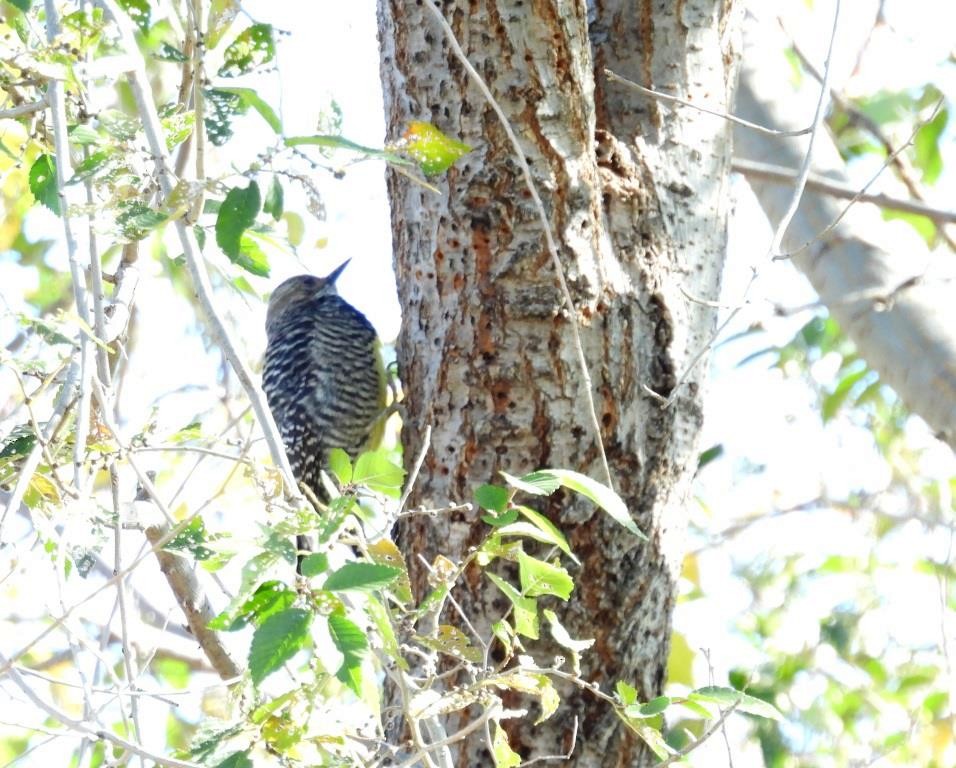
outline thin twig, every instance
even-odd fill
[[[153,761],[158,765],[170,768],[201,768],[197,763],[182,761],[152,753],[135,744],[124,739],[104,728],[95,728],[86,722],[74,719],[51,703],[44,700],[26,682],[13,663],[0,652],[0,661],[3,665],[4,672],[35,706],[79,735],[96,740],[104,740],[133,754]]]
[[[775,229],[768,256],[773,260],[780,251],[780,245],[799,206],[809,176],[815,139],[822,126],[829,89],[832,57],[841,7],[841,0],[836,0],[834,16],[825,64],[823,81],[817,101],[808,144],[804,159],[799,170],[793,194],[787,210]],[[698,364],[705,356],[724,330],[734,319],[748,302],[749,293],[759,278],[760,270],[756,269],[753,273],[738,303],[703,346],[694,354],[679,377],[669,396],[665,398],[644,385],[645,390],[661,401],[661,408],[668,408],[675,402],[680,391]]]
[[[125,580],[121,578],[116,582],[117,600],[120,617],[120,632],[124,671],[127,685],[133,685],[137,675],[133,668],[133,661],[129,630],[128,598]],[[115,461],[111,463],[109,472],[114,519],[114,571],[119,572],[122,567],[122,515],[119,492],[119,475]],[[130,715],[137,740],[142,740],[142,728],[139,718],[138,702],[135,698],[130,700]]]
[[[66,185],[72,173],[65,102],[64,85],[61,81],[54,79],[49,82],[48,91],[53,127],[56,164],[57,192],[70,270],[76,312],[87,329],[92,327],[88,303],[85,273],[89,260],[89,253],[81,254],[79,242],[73,230],[70,208],[72,194]],[[91,340],[82,332],[79,337],[80,357],[79,399],[76,416],[73,455],[75,488],[82,498],[85,493],[87,476],[85,470],[85,461],[87,437],[89,432],[91,394],[90,383],[93,365]],[[59,14],[54,0],[44,0],[47,43],[53,45],[59,34]]]
[[[862,192],[858,186],[842,183],[817,174],[811,173],[807,179],[806,188],[838,198],[874,204],[882,208],[925,216],[937,223],[956,223],[956,211],[938,208],[926,203],[879,193],[874,194]],[[793,183],[797,178],[797,171],[780,166],[735,157],[732,162],[732,170],[742,174],[750,179],[777,181],[783,183]]]
[[[740,703],[739,699],[725,710],[721,712],[719,718],[696,740],[662,762],[657,765],[656,768],[665,768],[681,760],[707,741],[717,730],[722,729],[727,718],[736,710]]]
[[[831,90],[831,99],[848,117],[851,124],[859,126],[869,133],[882,145],[885,152],[892,156],[892,164],[896,169],[898,177],[913,197],[922,202],[928,200],[923,187],[915,177],[912,167],[894,147],[890,139],[883,131],[878,123],[863,112],[837,91]],[[801,48],[778,16],[778,23],[791,42],[793,50],[803,66],[818,82],[822,82],[822,75]],[[956,240],[944,226],[940,226],[940,234],[951,248],[956,250]],[[877,16],[878,21],[882,15],[882,7]]]
[[[42,456],[42,444],[49,441],[57,430],[61,421],[75,400],[74,395],[77,381],[80,374],[80,366],[73,360],[68,368],[64,383],[54,404],[53,409],[41,435],[37,435],[37,443],[21,466],[15,487],[7,500],[6,506],[0,520],[0,541],[2,541],[2,530],[10,512],[18,509],[38,467]]]
[[[532,175],[525,153],[504,112],[482,77],[470,62],[448,22],[433,0],[424,1],[438,23],[451,49],[496,115],[513,148],[518,163],[541,224],[550,257],[569,316],[573,345],[582,379],[582,385],[607,486],[613,489],[614,485],[603,442],[602,433],[593,393],[593,385],[580,334],[578,313],[571,296],[555,241],[551,229],[551,225]]]
[[[212,290],[201,253],[191,228],[182,217],[175,220],[175,227],[188,267],[197,299],[207,320],[207,331],[228,361],[249,398],[268,445],[273,462],[282,475],[287,496],[292,500],[304,503],[298,490],[281,438],[260,386],[254,380],[248,367],[240,355],[236,346],[212,299]],[[175,188],[171,162],[165,146],[165,140],[142,59],[137,57],[134,69],[126,74],[153,158],[157,166],[157,173],[164,196],[168,197]],[[114,0],[97,0],[117,26],[123,46],[129,52],[137,51],[134,30],[128,16],[119,8]]]
[[[799,207],[810,172],[816,136],[822,127],[830,92],[831,65],[841,8],[841,0],[836,0],[830,37],[820,89],[806,151],[799,171],[791,201],[781,220],[776,226],[771,246],[771,254],[781,253],[783,239]]]
[[[412,492],[430,446],[431,432],[431,426],[427,425],[425,431],[421,448],[414,464],[399,502],[397,515],[401,516],[403,510]]]
[[[929,117],[915,125],[907,140],[889,156],[885,160],[866,184],[851,198],[847,204],[831,223],[820,232],[800,246],[789,251],[774,254],[774,260],[788,259],[800,253],[808,248],[813,244],[821,240],[834,230],[850,210],[862,197],[870,187],[905,149],[911,146],[919,130],[926,124],[932,121],[936,115],[942,108],[946,97],[940,97]]]
[[[721,118],[734,124],[772,136],[785,137],[793,137],[805,135],[812,131],[812,126],[797,130],[778,130],[769,128],[735,116],[724,111],[714,110],[684,99],[649,88],[621,76],[608,69],[604,69],[604,73],[609,81],[625,85],[646,95],[662,101],[676,103],[691,108],[700,112]]]
[[[575,748],[579,725],[579,719],[576,714],[573,719],[571,737],[571,741],[567,751],[563,754],[539,756],[520,764],[519,768],[523,768],[541,762],[566,761],[570,760]]]
[[[495,700],[492,704],[485,709],[479,717],[474,719],[458,731],[440,741],[421,746],[417,753],[397,766],[397,768],[409,768],[428,756],[428,753],[441,749],[462,740],[489,721],[501,712],[501,705],[499,700]]]

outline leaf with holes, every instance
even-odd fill
[[[242,31],[224,51],[224,64],[218,71],[218,75],[222,77],[233,77],[244,74],[253,70],[272,60],[275,55],[275,48],[272,25],[257,23]]]
[[[439,625],[435,637],[425,636],[416,636],[416,641],[423,646],[458,659],[463,659],[474,664],[480,663],[482,659],[481,650],[473,646],[466,635],[461,630],[449,625]]]
[[[60,203],[57,186],[57,168],[55,159],[52,155],[42,154],[34,162],[29,171],[29,188],[36,201],[44,205],[56,214],[61,214]]]

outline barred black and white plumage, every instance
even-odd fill
[[[380,419],[385,400],[385,383],[377,335],[366,317],[337,294],[335,282],[348,261],[324,278],[301,274],[278,285],[270,300],[266,319],[267,343],[263,376],[263,388],[283,441],[295,478],[321,497],[322,486],[320,476],[332,448],[342,448],[353,458],[367,446]]]

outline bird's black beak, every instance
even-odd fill
[[[324,278],[324,282],[327,284],[334,284],[340,275],[348,265],[352,259],[348,259],[340,265]]]

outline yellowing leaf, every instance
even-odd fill
[[[471,147],[447,136],[429,123],[415,121],[410,123],[404,137],[403,148],[418,165],[426,176],[436,175],[445,171],[461,157],[471,151]]]

